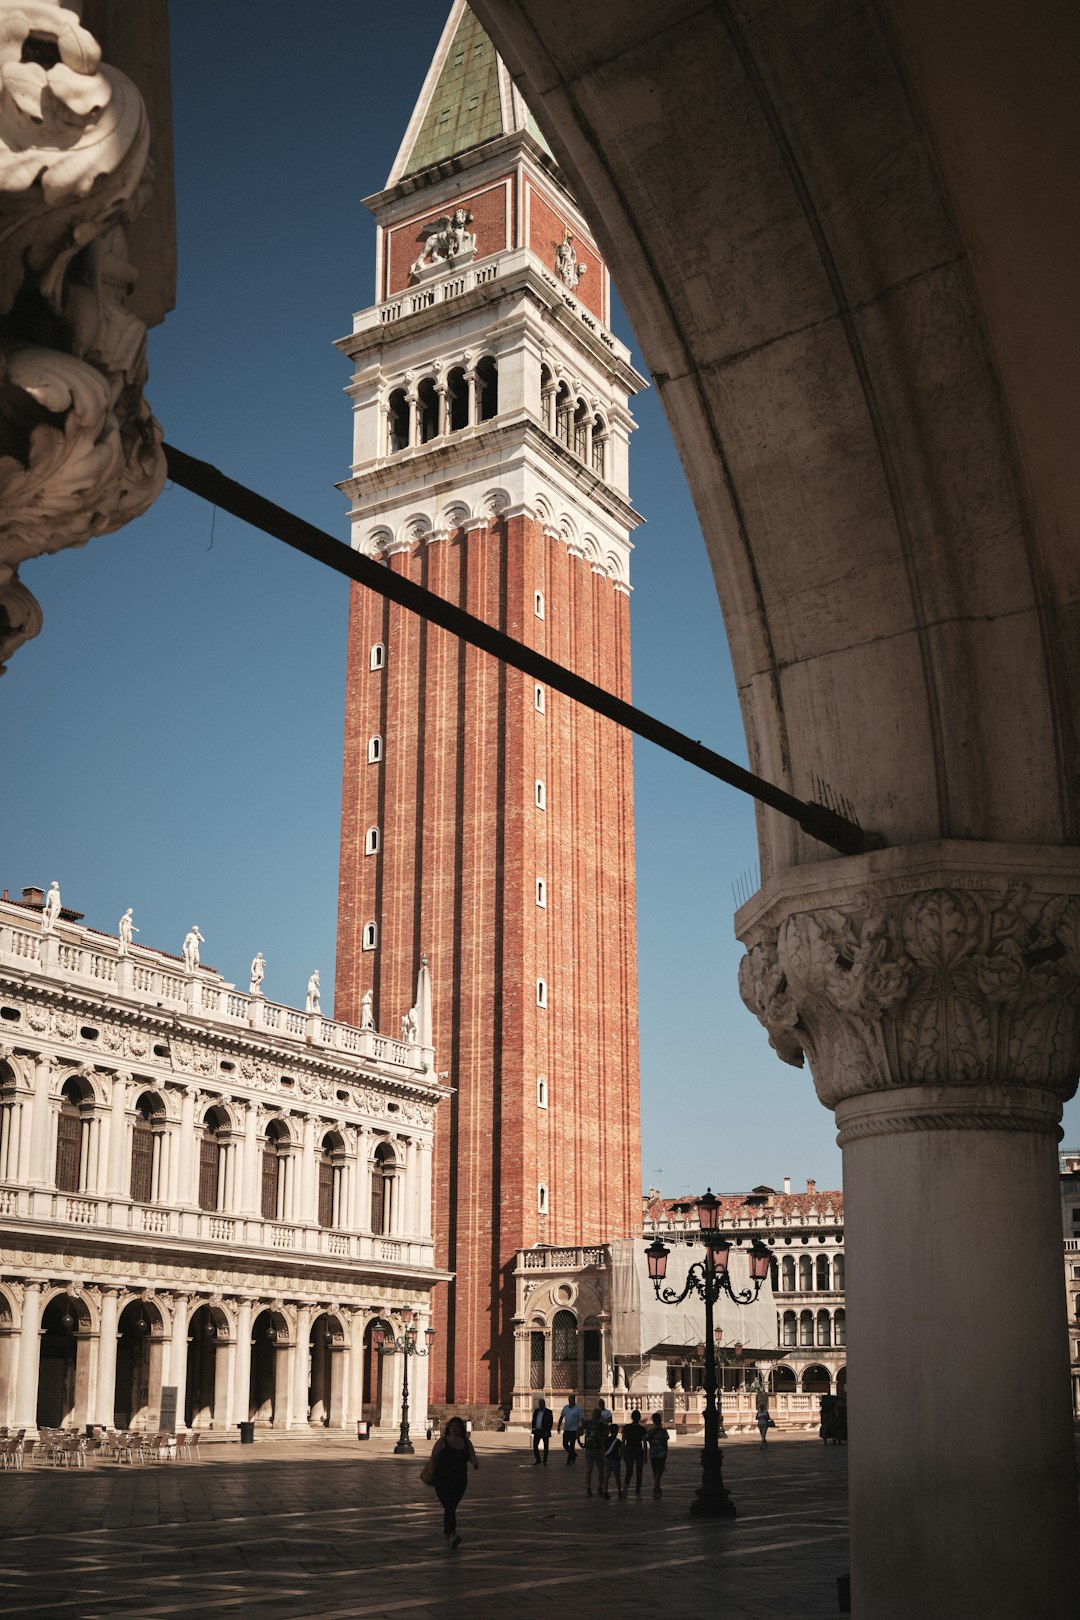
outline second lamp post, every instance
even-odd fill
[[[430,1352],[435,1335],[435,1328],[430,1326],[425,1330],[426,1349],[418,1348],[418,1327],[412,1323],[412,1308],[405,1306],[399,1314],[403,1330],[399,1338],[383,1324],[378,1324],[372,1334],[374,1347],[380,1355],[401,1354],[404,1358],[400,1435],[393,1454],[414,1454],[414,1447],[410,1438],[409,1411],[409,1361],[412,1356],[426,1357]]]

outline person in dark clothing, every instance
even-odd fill
[[[532,1419],[532,1438],[534,1457],[534,1465],[547,1464],[550,1438],[553,1422],[553,1412],[546,1407],[545,1399],[540,1398],[534,1411]],[[541,1446],[543,1453],[541,1460]]]
[[[461,1417],[455,1416],[448,1420],[441,1438],[434,1445],[431,1456],[434,1473],[434,1489],[443,1508],[443,1529],[448,1548],[455,1551],[462,1539],[457,1533],[456,1517],[457,1507],[466,1489],[468,1466],[478,1470],[479,1462]]]
[[[631,1422],[623,1426],[622,1432],[624,1472],[624,1495],[629,1496],[632,1475],[636,1475],[635,1495],[640,1496],[641,1492],[643,1469],[647,1440],[647,1433],[641,1422],[640,1412],[635,1410],[631,1415]]]

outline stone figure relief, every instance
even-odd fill
[[[197,924],[184,937],[182,949],[183,964],[185,972],[193,974],[200,964],[199,946],[206,941],[200,931]]]
[[[575,291],[581,279],[587,271],[588,267],[586,263],[578,260],[574,245],[574,236],[567,226],[565,230],[564,240],[555,247],[555,270],[560,279],[571,291]]]
[[[769,1033],[770,1042],[784,1060],[799,1065],[807,1054],[821,1101],[832,1107],[847,1097],[897,1086],[1022,1084],[1071,1095],[1080,1045],[1080,896],[1033,897],[1029,886],[1019,884],[1002,890],[943,887],[886,896],[869,889],[847,906],[794,913],[752,945],[740,966],[740,994]]]
[[[362,996],[359,1028],[362,1030],[374,1030],[375,1026],[372,1011],[372,992],[369,988]]]
[[[249,995],[258,996],[262,994],[261,986],[264,978],[266,965],[264,957],[260,950],[251,961],[250,974]]]
[[[141,98],[129,79],[101,62],[100,47],[73,10],[51,0],[28,0],[5,7],[0,52],[0,313],[6,322],[0,357],[8,397],[0,461],[0,659],[40,630],[41,610],[17,577],[19,563],[116,529],[148,507],[163,486],[165,469],[160,432],[141,394],[146,378],[145,327],[129,308],[137,272],[128,260],[123,226],[137,215],[149,194],[149,124]],[[21,312],[30,309],[44,313],[27,322]]]
[[[320,1013],[320,981],[319,970],[315,969],[310,976],[307,985],[305,1012],[310,1013]]]
[[[450,216],[444,216],[425,227],[426,234],[422,251],[410,268],[410,274],[415,276],[427,269],[444,262],[452,265],[455,260],[474,251],[476,246],[476,236],[467,229],[474,219],[471,212],[463,208],[457,208]]]
[[[61,913],[61,899],[58,881],[53,880],[45,897],[42,913],[42,934],[52,933]]]
[[[129,907],[121,917],[118,926],[119,943],[118,955],[125,956],[129,953],[132,942],[132,935],[140,931],[133,924],[133,908]]]

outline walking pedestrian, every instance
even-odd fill
[[[598,1491],[603,1495],[603,1451],[608,1427],[602,1422],[602,1408],[598,1406],[584,1424],[582,1441],[586,1466],[586,1493],[589,1498],[593,1496],[592,1481],[594,1470],[597,1474]]]
[[[775,1425],[769,1414],[767,1406],[759,1404],[756,1415],[756,1422],[760,1436],[762,1449],[766,1447],[768,1430]]]
[[[478,1469],[480,1464],[462,1418],[454,1416],[447,1421],[442,1437],[434,1444],[430,1461],[434,1476],[434,1488],[443,1508],[443,1526],[447,1547],[455,1551],[460,1544],[456,1519],[457,1507],[466,1489],[468,1468]]]
[[[608,1429],[603,1455],[603,1466],[601,1474],[601,1495],[606,1499],[610,1498],[609,1481],[614,1477],[618,1498],[622,1498],[624,1494],[621,1483],[621,1471],[622,1441],[617,1427],[613,1422]]]
[[[553,1414],[547,1407],[544,1399],[540,1398],[534,1411],[532,1421],[532,1440],[534,1456],[534,1466],[547,1465],[550,1438],[553,1422]],[[544,1455],[541,1460],[541,1447]]]
[[[669,1441],[669,1433],[663,1425],[661,1413],[653,1413],[647,1436],[651,1469],[654,1482],[653,1497],[657,1499],[662,1496],[661,1480],[666,1466]]]
[[[645,1429],[641,1422],[640,1412],[636,1410],[631,1413],[631,1422],[623,1427],[622,1435],[624,1467],[624,1495],[629,1496],[632,1475],[636,1475],[635,1495],[640,1497],[647,1438]]]
[[[571,1393],[567,1402],[562,1409],[558,1423],[558,1432],[563,1433],[563,1446],[566,1453],[567,1466],[573,1464],[576,1460],[575,1448],[579,1439],[585,1416],[583,1408],[578,1404],[576,1394]]]

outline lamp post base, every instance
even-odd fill
[[[411,1455],[415,1454],[415,1449],[408,1435],[402,1435],[399,1439],[394,1448],[393,1455],[400,1455],[404,1454]]]
[[[718,1488],[701,1486],[690,1506],[690,1515],[694,1517],[725,1518],[734,1519],[737,1515],[736,1504],[723,1486]]]

